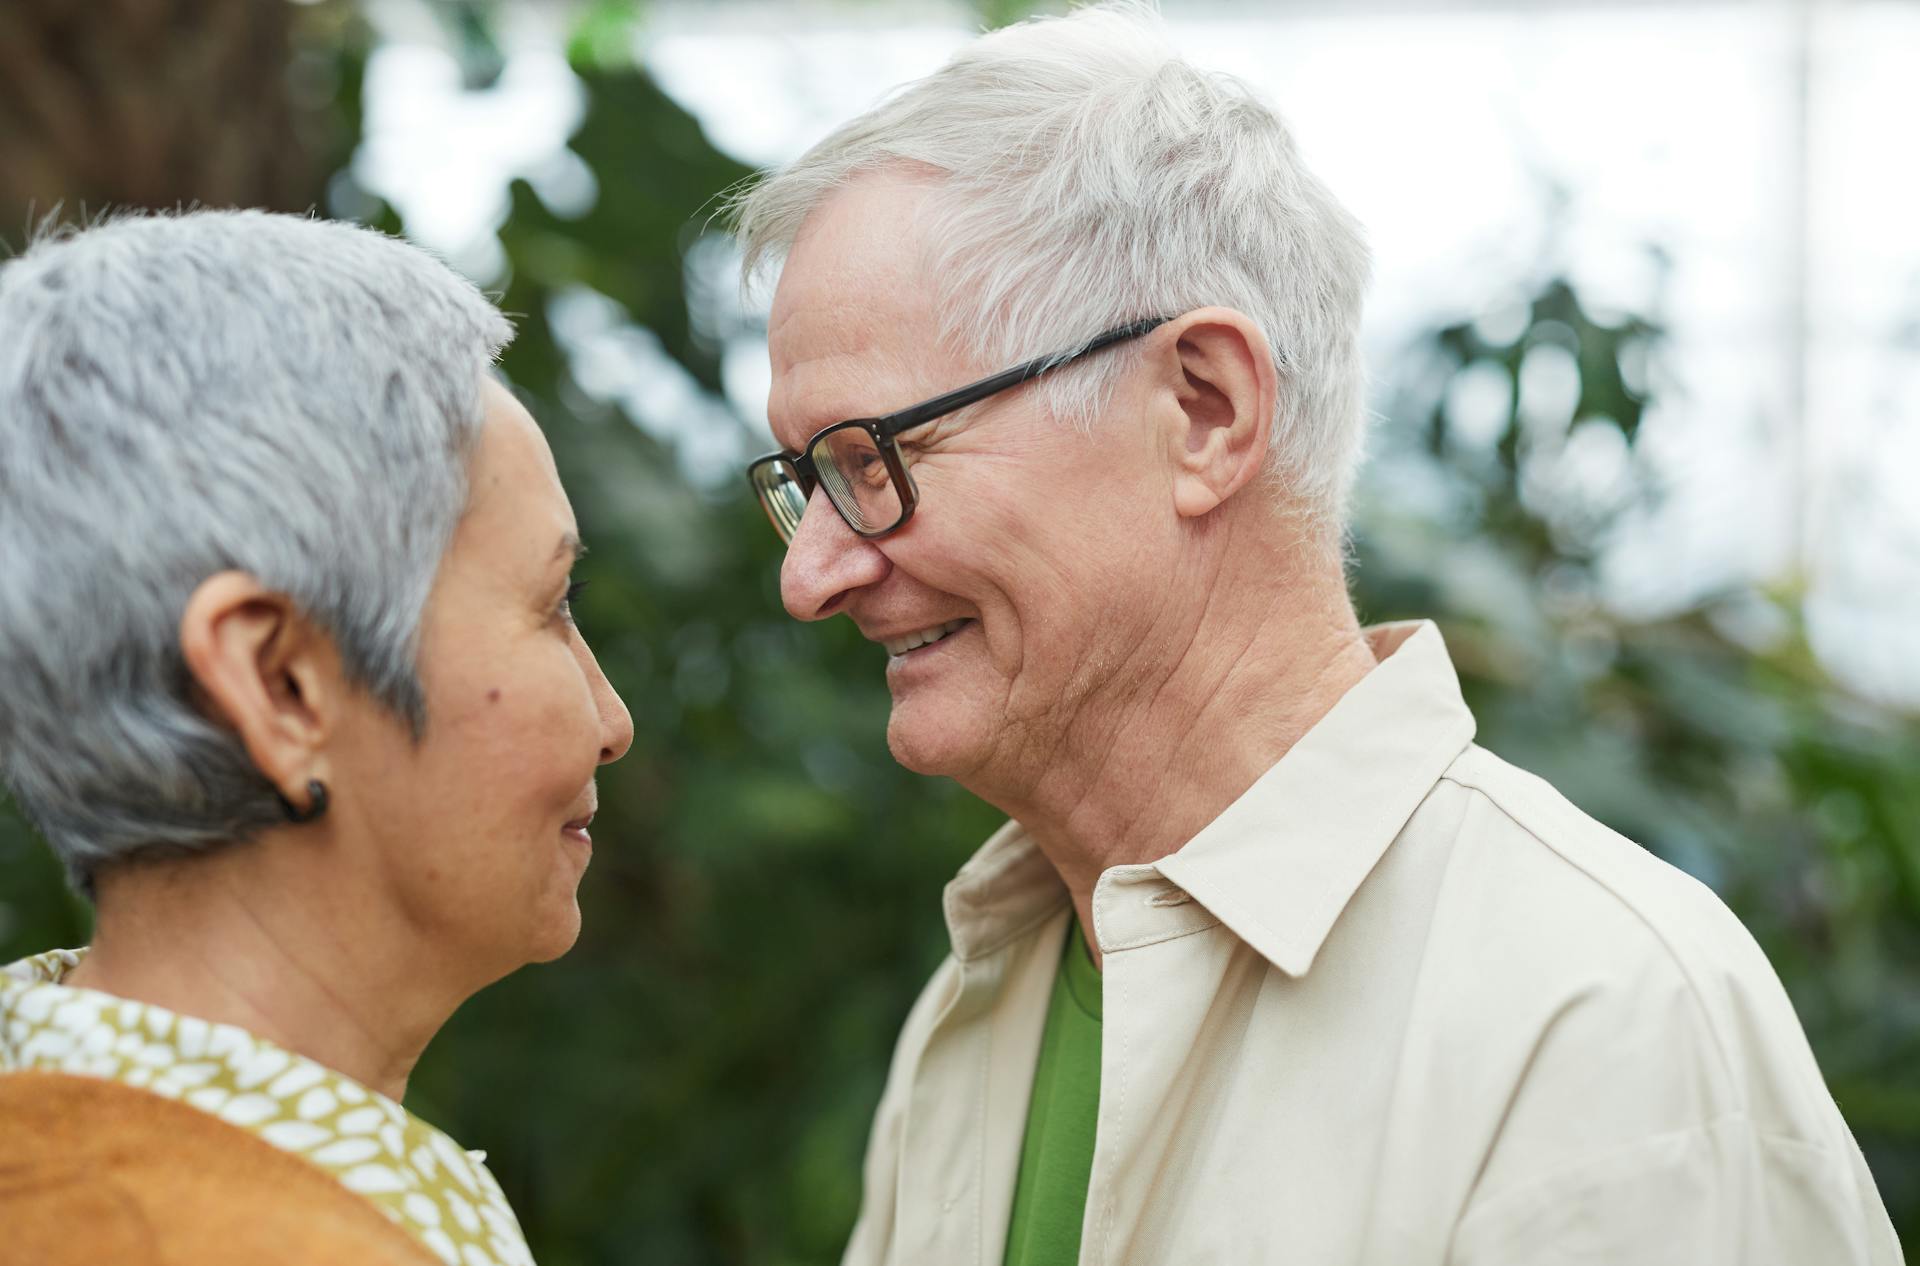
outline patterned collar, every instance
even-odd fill
[[[464,1152],[448,1137],[384,1096],[332,1070],[241,1030],[61,983],[86,951],[55,950],[0,968],[0,1073],[18,1070],[65,1072],[109,1079],[189,1104],[310,1161],[370,1201],[452,1266],[534,1266],[517,1220],[480,1152]]]

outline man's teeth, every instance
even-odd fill
[[[938,626],[907,635],[902,638],[884,641],[883,645],[890,656],[900,656],[918,648],[940,640],[963,627],[969,621],[963,618]]]

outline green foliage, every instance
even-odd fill
[[[557,313],[591,293],[617,328],[650,331],[664,372],[710,394],[721,380],[718,335],[689,298],[712,195],[744,175],[624,54],[633,5],[611,0],[590,7],[569,50],[589,92],[589,111],[571,146],[598,179],[598,198],[581,215],[560,214],[519,184],[501,238],[510,268],[501,302],[518,320],[504,369],[546,427],[592,552],[578,618],[636,719],[633,753],[603,775],[598,854],[583,891],[584,938],[560,963],[524,971],[469,1002],[428,1052],[412,1085],[412,1107],[488,1151],[543,1264],[833,1262],[855,1213],[866,1129],[900,1019],[943,948],[939,889],[998,816],[950,784],[905,774],[887,756],[881,654],[844,623],[799,627],[778,602],[779,545],[739,483],[713,494],[683,479],[674,450],[591,390]],[[1507,334],[1461,323],[1422,339],[1383,434],[1356,541],[1356,597],[1370,619],[1434,616],[1443,623],[1488,747],[1550,779],[1591,812],[1714,885],[1753,929],[1782,975],[1907,1239],[1920,1229],[1920,757],[1920,726],[1845,696],[1823,676],[1800,633],[1793,594],[1724,593],[1651,625],[1623,621],[1598,599],[1597,566],[1615,524],[1658,493],[1633,454],[1662,343],[1657,321],[1594,316],[1565,281],[1548,279]],[[0,807],[0,959],[84,940],[86,918],[23,823]],[[1614,432],[1634,478],[1598,492],[1568,491],[1567,457],[1586,427]],[[1572,359],[1578,399],[1562,418],[1527,408],[1521,385],[1532,355]],[[1456,396],[1464,374],[1508,382],[1505,412],[1468,427]],[[339,32],[339,120],[357,131],[360,53],[351,24]],[[461,41],[482,78],[492,45],[467,23]],[[705,398],[707,426],[736,427]],[[1023,6],[986,6],[995,21]]]

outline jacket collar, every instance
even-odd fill
[[[1439,631],[1429,620],[1377,626],[1365,632],[1378,664],[1267,772],[1181,849],[1149,867],[1186,892],[1256,951],[1291,976],[1303,975],[1354,894],[1441,775],[1473,738],[1475,727]],[[946,887],[944,907],[955,956],[964,963],[990,954],[1064,907],[1068,894],[1056,872],[1017,822],[1009,822],[989,839]]]
[[[1292,976],[1303,975],[1359,887],[1441,776],[1473,739],[1475,727],[1439,631],[1430,621],[1374,626],[1366,635],[1379,663],[1254,785],[1176,853],[1155,864],[1160,874],[1183,889],[1274,965]]]
[[[1009,821],[990,837],[947,885],[942,903],[955,958],[967,963],[991,954],[1067,904],[1068,890],[1051,864],[1017,821]]]

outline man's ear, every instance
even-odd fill
[[[322,752],[340,699],[339,678],[331,643],[300,614],[286,595],[270,590],[249,574],[227,570],[201,582],[189,599],[178,629],[184,658],[205,710],[237,733],[256,766],[291,802],[305,804],[309,779],[328,779]]]
[[[1170,461],[1175,510],[1183,517],[1198,518],[1214,510],[1260,474],[1265,464],[1278,389],[1278,378],[1268,341],[1250,318],[1236,310],[1215,307],[1193,310],[1169,322],[1174,362],[1168,371],[1177,408],[1168,412],[1167,455]]]

